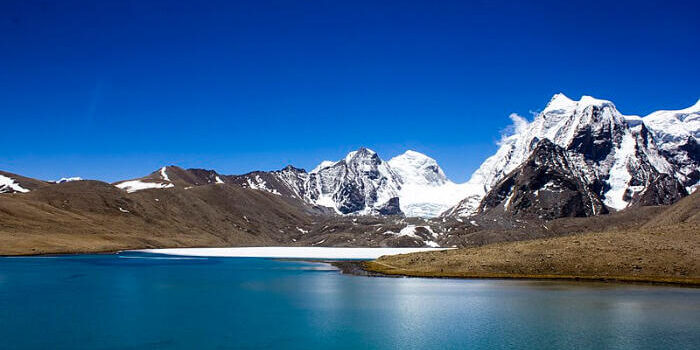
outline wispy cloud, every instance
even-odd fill
[[[505,128],[501,133],[501,138],[498,142],[499,145],[506,139],[514,135],[522,133],[526,131],[530,123],[526,118],[519,115],[515,113],[508,115],[512,122],[512,124]]]

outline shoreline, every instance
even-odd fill
[[[358,276],[394,278],[424,278],[447,279],[488,279],[511,280],[554,281],[614,283],[627,284],[660,285],[690,288],[700,288],[700,278],[682,278],[655,276],[612,276],[539,274],[525,274],[491,273],[487,274],[469,273],[452,274],[448,273],[424,273],[406,270],[395,268],[383,268],[379,265],[387,265],[371,261],[349,261],[345,262],[328,262],[340,269],[341,273]]]
[[[96,251],[74,252],[63,252],[41,253],[27,253],[7,255],[8,254],[0,254],[0,258],[38,257],[48,257],[63,256],[86,255],[108,255],[117,254],[127,250],[123,250],[112,250]]]
[[[523,274],[501,273],[454,273],[413,271],[380,263],[375,260],[361,259],[362,260],[330,258],[258,257],[280,260],[320,262],[337,267],[340,273],[348,275],[370,277],[399,278],[472,279],[530,280],[553,281],[614,283],[629,284],[660,285],[693,288],[700,288],[700,278],[686,278],[655,276],[581,275],[547,274]],[[116,250],[85,252],[46,253],[12,255],[0,255],[0,258],[25,257],[41,257],[87,255],[112,255],[127,251],[137,251],[141,249],[128,249],[124,250]]]

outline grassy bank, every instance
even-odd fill
[[[648,228],[633,232],[603,232],[544,239],[494,244],[485,246],[446,251],[387,256],[364,264],[368,271],[385,274],[425,277],[488,278],[523,278],[670,283],[689,285],[700,285],[700,249],[698,237],[700,233],[697,226],[692,224],[679,224],[669,228]]]
[[[374,261],[363,262],[364,269],[373,276],[380,275],[402,276],[411,277],[444,278],[487,279],[523,279],[546,280],[590,281],[605,282],[653,283],[700,287],[700,278],[682,278],[658,276],[625,276],[603,275],[575,275],[553,274],[524,274],[502,273],[482,273],[478,274],[466,272],[421,271],[409,270],[388,265]]]

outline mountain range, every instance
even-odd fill
[[[562,200],[573,208],[542,216],[589,216],[637,205],[668,204],[693,191],[700,182],[700,101],[691,107],[676,111],[657,111],[645,117],[622,115],[611,102],[586,96],[577,101],[557,93],[531,123],[513,114],[514,133],[503,138],[496,154],[488,158],[466,183],[458,184],[448,179],[436,161],[426,155],[410,150],[387,161],[368,148],[360,148],[339,161],[325,161],[309,172],[290,166],[278,171],[257,171],[242,175],[224,176],[213,171],[165,167],[143,178],[115,183],[117,187],[132,191],[149,188],[165,188],[173,186],[193,186],[211,183],[229,183],[299,199],[316,206],[325,207],[339,214],[374,215],[404,215],[414,217],[458,216],[465,217],[500,207],[506,213],[512,208],[520,214],[524,208],[548,207]],[[578,194],[571,198],[566,191]],[[516,183],[528,183],[525,188]]]
[[[505,212],[509,210],[518,190],[532,193],[530,200],[549,197],[554,198],[566,188],[572,189],[573,183],[580,185],[575,191],[583,195],[576,205],[590,208],[586,211],[574,211],[579,215],[592,215],[625,208],[637,204],[646,205],[672,202],[696,188],[699,183],[697,174],[700,164],[697,144],[700,127],[700,101],[690,108],[678,111],[659,111],[644,117],[623,115],[608,101],[585,96],[577,102],[557,93],[531,123],[514,115],[515,133],[504,138],[496,154],[488,158],[467,182],[481,187],[483,191],[472,194],[450,210],[449,215],[467,216],[490,209],[499,204]],[[515,182],[527,182],[527,174],[522,171],[529,166],[542,170],[546,168],[557,172],[570,183],[565,186],[560,180],[534,182],[525,187],[514,187]],[[561,164],[537,163],[546,149]],[[490,203],[481,203],[487,196]],[[666,125],[674,125],[670,132]],[[526,203],[519,203],[520,209]]]
[[[538,222],[568,217],[587,217],[616,212],[631,207],[670,204],[695,191],[700,184],[700,101],[689,108],[673,111],[658,111],[643,117],[621,114],[612,102],[587,96],[574,100],[557,93],[531,122],[514,114],[512,132],[502,137],[497,152],[483,162],[466,183],[455,183],[448,178],[435,160],[424,154],[411,150],[385,161],[373,150],[363,147],[336,161],[324,161],[310,171],[292,166],[273,171],[255,171],[240,175],[227,175],[211,170],[165,166],[143,177],[101,185],[78,178],[66,178],[56,181],[44,181],[0,171],[0,193],[13,193],[24,198],[39,190],[35,197],[60,199],[63,188],[71,188],[70,196],[99,189],[104,203],[125,200],[118,209],[130,212],[139,212],[138,208],[127,209],[129,200],[142,201],[142,191],[156,198],[160,192],[186,193],[197,188],[198,199],[207,203],[207,212],[225,222],[230,222],[231,209],[222,200],[235,200],[244,193],[234,189],[266,193],[258,202],[286,208],[272,224],[263,227],[287,233],[291,226],[281,224],[288,215],[303,219],[292,220],[301,231],[309,230],[308,222],[323,222],[305,215],[342,218],[376,217],[389,219],[380,222],[382,236],[370,235],[367,240],[377,243],[387,235],[417,239],[413,244],[447,244],[452,241],[439,235],[467,221],[472,228],[482,225],[515,228],[523,221]],[[421,228],[418,221],[403,222],[404,227],[396,226],[401,217],[430,219],[433,225],[443,226],[435,233],[436,227]],[[181,208],[165,216],[176,221],[189,209]],[[230,226],[216,224],[216,232],[224,232]],[[325,232],[324,228],[311,225],[317,233]],[[244,228],[248,219],[239,223],[235,227]],[[265,236],[272,242],[279,238]],[[255,217],[251,211],[245,218]]]

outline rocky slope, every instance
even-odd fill
[[[689,192],[693,191],[700,183],[700,99],[696,104],[686,109],[671,111],[658,111],[650,114],[642,119],[643,123],[651,130],[662,154],[677,170],[684,185]]]
[[[379,157],[376,152],[366,148],[361,148],[356,151],[351,152],[343,159],[332,165],[321,167],[310,173],[307,185],[307,198],[317,204],[333,208],[343,214],[353,213],[360,214],[370,214],[384,210],[386,215],[399,214],[398,210],[386,210],[391,208],[398,209],[389,202],[393,199],[397,198],[400,187],[397,176],[390,166]]]
[[[549,220],[563,217],[590,216],[607,213],[607,209],[597,192],[586,182],[584,173],[575,166],[575,161],[570,158],[567,152],[547,139],[542,139],[537,144],[529,158],[521,165],[497,183],[493,187],[484,198],[477,209],[477,213],[484,213],[491,217],[498,217],[507,213],[511,216],[524,219],[538,219]]]
[[[280,171],[264,172],[257,171],[239,176],[231,176],[225,178],[244,187],[263,190],[282,195],[302,199],[311,204],[329,208],[339,214],[370,215],[374,214],[387,215],[397,215],[402,214],[412,217],[433,217],[458,202],[468,191],[468,185],[454,183],[448,179],[435,160],[415,151],[409,151],[388,161],[382,160],[375,151],[365,148],[360,148],[338,161],[325,161],[308,173],[302,169],[298,169],[290,166]]]

